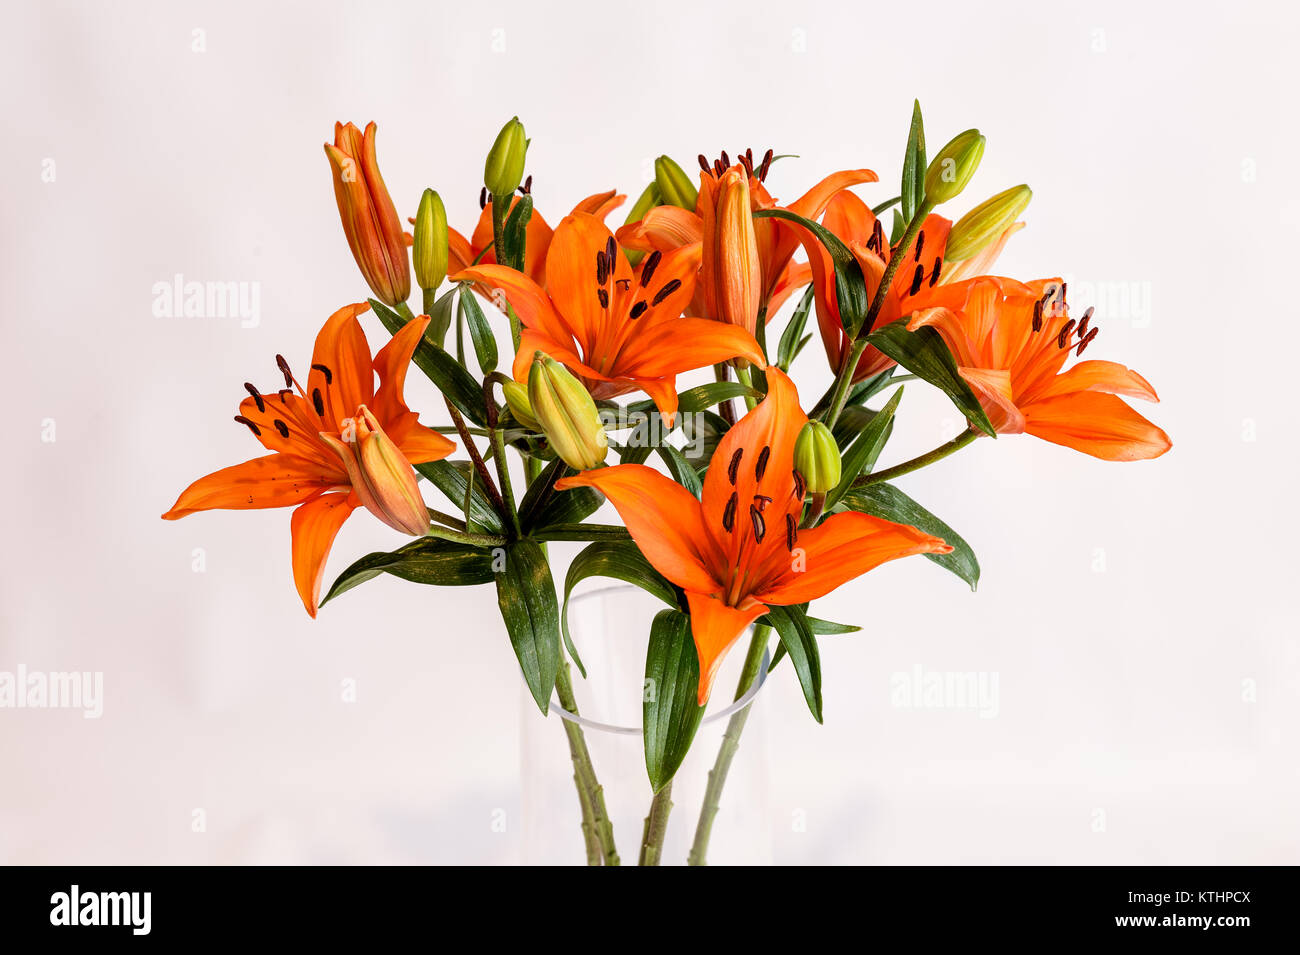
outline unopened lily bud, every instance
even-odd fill
[[[449,233],[444,205],[437,192],[426,188],[419,205],[413,235],[413,256],[416,278],[421,290],[435,291],[446,277],[449,257]]]
[[[970,259],[982,251],[1013,225],[1032,199],[1032,190],[1026,185],[1018,185],[991,197],[967,213],[952,227],[946,247],[945,255],[947,262],[958,262]]]
[[[663,200],[657,182],[651,181],[636,201],[625,220],[625,224],[630,224],[641,221],[650,210],[663,203]]]
[[[708,271],[716,286],[716,319],[742,327],[753,333],[756,329],[758,308],[762,292],[762,267],[753,220],[747,177],[734,169],[725,173],[719,184],[713,240],[716,251]]]
[[[347,471],[351,486],[363,505],[385,524],[403,533],[413,536],[423,536],[431,525],[428,510],[420,494],[415,473],[407,458],[383,430],[375,416],[362,404],[355,417],[343,421],[340,435],[322,433],[321,437],[338,453]]]
[[[951,200],[961,193],[973,176],[981,160],[986,141],[977,129],[970,129],[959,134],[941,149],[927,168],[925,180],[925,199],[935,205]]]
[[[517,117],[513,117],[500,131],[488,155],[485,166],[484,183],[492,196],[509,196],[517,189],[523,178],[528,142],[523,125]]]
[[[797,437],[794,455],[795,468],[804,478],[808,492],[815,494],[825,494],[838,485],[841,478],[841,459],[838,447],[831,430],[821,421],[810,420],[804,426]]]
[[[507,404],[515,420],[524,427],[532,431],[540,431],[541,428],[534,415],[528,393],[528,386],[524,383],[512,380],[501,387]]]
[[[655,181],[663,203],[694,211],[696,205],[697,190],[692,181],[678,164],[669,157],[665,155],[655,160]]]
[[[603,464],[608,448],[608,438],[594,402],[583,383],[558,362],[539,351],[535,356],[529,375],[528,395],[533,415],[545,434],[553,451],[571,467],[580,471],[589,470]]]

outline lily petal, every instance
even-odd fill
[[[324,417],[331,430],[337,430],[342,420],[354,414],[358,405],[371,403],[374,396],[374,378],[369,345],[357,317],[370,309],[365,302],[345,306],[333,313],[318,333],[313,350],[312,363],[305,389],[309,396],[319,389],[326,412]],[[316,366],[323,366],[330,370],[328,375]]]
[[[1050,380],[1044,388],[1032,397],[1032,401],[1038,401],[1075,392],[1088,391],[1120,395],[1155,402],[1160,401],[1154,389],[1146,379],[1138,373],[1118,363],[1104,360],[1086,360],[1078,363]]]
[[[319,604],[319,594],[328,555],[339,529],[355,507],[352,496],[347,493],[334,493],[324,495],[297,508],[291,518],[293,576],[297,590],[309,615],[315,619]]]
[[[702,707],[708,700],[713,683],[725,654],[747,628],[768,610],[761,602],[751,601],[743,608],[730,607],[714,596],[688,591],[687,596],[691,612],[692,632],[700,665],[700,674],[697,701]]]
[[[174,520],[202,510],[217,509],[257,509],[287,506],[304,502],[332,487],[348,483],[341,460],[335,469],[326,468],[317,463],[279,453],[275,453],[218,470],[196,481],[183,491],[171,509],[162,515],[163,519]]]
[[[1173,446],[1167,434],[1115,395],[1081,391],[1032,403],[1023,409],[1027,433],[1105,460],[1120,461],[1144,460],[1159,457]]]

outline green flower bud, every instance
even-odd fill
[[[516,421],[524,427],[532,431],[541,431],[541,427],[535,418],[529,398],[527,384],[511,380],[502,386],[507,405]]]
[[[946,262],[958,262],[972,258],[982,251],[1016,221],[1032,199],[1032,190],[1026,185],[1018,185],[988,199],[963,216],[951,229],[945,252]]]
[[[509,196],[517,189],[523,178],[528,141],[522,123],[514,116],[500,131],[488,155],[485,166],[484,184],[493,196]]]
[[[794,455],[795,469],[804,476],[808,492],[815,494],[825,494],[838,485],[841,478],[841,460],[839,450],[831,430],[820,421],[809,420],[797,436]]]
[[[437,192],[427,188],[422,196],[418,209],[413,234],[413,250],[414,268],[418,284],[423,290],[436,290],[447,275],[449,252],[448,226],[444,206]]]
[[[608,447],[608,438],[594,402],[584,385],[561,364],[538,350],[529,373],[528,396],[533,415],[547,437],[552,450],[570,466],[580,471],[595,468],[604,462]]]
[[[959,134],[940,150],[928,167],[925,178],[925,199],[935,205],[951,200],[961,193],[973,176],[981,160],[986,141],[977,129],[970,129]]]
[[[678,164],[665,155],[655,160],[656,185],[664,203],[694,211],[696,205],[697,189],[691,180]]]
[[[656,182],[652,181],[639,196],[625,220],[625,224],[630,224],[641,221],[651,209],[662,204],[663,200]]]

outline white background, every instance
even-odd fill
[[[316,329],[334,308],[367,295],[339,228],[323,144],[337,120],[378,121],[380,166],[404,216],[433,185],[462,231],[473,226],[485,147],[512,113],[526,121],[537,206],[554,224],[579,197],[614,186],[636,196],[656,156],[774,148],[802,157],[777,163],[768,186],[787,201],[833,169],[870,166],[883,181],[860,191],[872,203],[893,196],[913,95],[923,102],[931,148],[973,124],[990,140],[976,184],[950,212],[1023,180],[1036,197],[999,270],[1024,279],[1066,273],[1077,309],[1088,289],[1139,288],[1150,307],[1101,311],[1095,354],[1141,370],[1164,400],[1144,409],[1173,437],[1173,451],[1155,463],[1109,464],[1026,437],[986,440],[900,485],[955,526],[977,549],[984,571],[978,594],[922,558],[886,566],[815,606],[821,616],[864,624],[862,634],[824,638],[826,725],[810,720],[787,664],[762,693],[773,857],[779,862],[1293,863],[1300,860],[1295,502],[1294,296],[1289,289],[1296,251],[1295,11],[1282,4],[859,4],[339,4],[158,3],[8,3],[1,43],[7,124],[3,172],[4,546],[0,562],[0,669],[103,670],[105,714],[0,710],[0,861],[33,863],[519,861],[521,691],[491,588],[436,590],[380,578],[308,620],[290,583],[288,511],[212,512],[169,524],[157,518],[193,478],[261,451],[232,417],[246,379],[273,387],[276,351],[305,365]],[[261,322],[154,317],[152,285],[179,272],[189,280],[260,282]],[[893,706],[891,674],[924,669],[998,673],[998,715]],[[957,426],[951,407],[922,386],[909,386],[885,466],[938,444]],[[359,555],[401,542],[361,514],[337,538],[329,579]],[[829,381],[816,342],[794,369],[810,401]],[[440,424],[436,394],[412,372],[410,404]],[[340,701],[342,680],[356,680],[357,703]]]

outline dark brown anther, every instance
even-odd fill
[[[764,512],[767,506],[772,502],[772,497],[757,494],[753,496],[754,504],[760,512]]]
[[[798,501],[802,502],[806,493],[806,482],[804,477],[797,469],[792,472],[794,483],[793,495]]]
[[[291,388],[293,384],[292,374],[286,361],[281,354],[275,356],[277,365],[284,377],[286,389]]]
[[[311,366],[312,369],[321,372],[325,379],[325,383],[328,388],[332,383],[332,370],[326,365],[317,363]]]
[[[928,283],[929,287],[934,287],[938,281],[941,272],[942,262],[942,256],[935,258],[931,275]]]
[[[631,288],[631,279],[616,279],[614,283],[615,286],[625,291]]]
[[[707,159],[703,154],[698,154],[698,163],[704,172],[709,173],[712,171],[709,163]]]
[[[918,233],[915,245],[914,258],[914,262],[919,262],[923,250],[925,235],[923,230]]]
[[[923,265],[917,265],[913,277],[909,291],[909,295],[916,295],[920,289],[925,276],[925,269]]]
[[[1074,319],[1070,319],[1061,329],[1057,338],[1058,344],[1058,348],[1066,348],[1076,323]]]
[[[878,255],[883,255],[884,247],[884,233],[882,223],[877,219],[874,224],[872,234],[868,243],[868,247]]]
[[[771,450],[771,446],[765,446],[759,454],[755,467],[755,481],[762,481],[764,475],[770,458]]]
[[[736,485],[738,470],[740,464],[743,456],[743,448],[738,448],[734,453],[729,463],[727,473],[729,482],[732,486]]]
[[[656,306],[680,288],[682,283],[679,279],[672,279],[663,286],[655,295],[652,300],[652,304]]]
[[[640,276],[640,283],[643,288],[647,287],[662,258],[661,251],[656,249],[649,254],[644,261]]]
[[[733,531],[736,511],[738,504],[738,492],[733,492],[730,497],[726,506],[722,517],[722,525],[724,530],[729,533]]]
[[[636,302],[632,307],[629,314],[629,317],[634,320],[639,318],[647,310],[648,306],[644,300]]]
[[[616,243],[614,238],[611,235],[607,240],[605,251],[608,269],[611,275],[616,271],[615,267],[616,265],[618,252]]]
[[[747,147],[745,151],[745,157],[748,164],[752,168],[753,161],[753,157],[752,148]]]
[[[273,421],[274,426],[281,436],[283,438],[288,438],[289,434],[289,429],[285,422],[278,418]]]
[[[263,398],[256,388],[251,383],[245,382],[244,387],[254,400],[259,413],[265,413],[265,402]]]
[[[1085,312],[1081,320],[1077,329],[1078,337],[1081,339],[1085,337],[1088,331],[1088,326],[1091,318],[1094,312],[1094,307],[1090,306]]]
[[[481,190],[479,200],[480,210],[485,209],[488,201],[487,189],[485,185]]]
[[[765,535],[765,521],[759,509],[751,505],[749,510],[754,536],[757,542],[761,543]]]
[[[787,513],[785,517],[786,531],[786,544],[789,551],[793,552],[797,539],[797,520],[793,514]]]
[[[254,422],[243,416],[239,415],[234,417],[235,421],[248,427],[254,435],[260,437],[261,435],[261,430]]]
[[[1099,333],[1100,329],[1094,326],[1078,344],[1076,352],[1076,357],[1080,357],[1087,346]]]
[[[745,169],[748,176],[752,178],[754,175],[754,171],[752,165],[752,160],[747,156],[741,156],[738,161]]]
[[[1033,310],[1032,331],[1036,333],[1041,331],[1043,323],[1043,303],[1042,299],[1035,301]]]
[[[1068,283],[1062,282],[1060,286],[1059,295],[1059,300],[1062,305],[1066,304],[1067,287]]]
[[[277,391],[277,394],[282,404],[282,405],[287,404],[287,396],[292,394],[292,389],[287,388]]]
[[[522,194],[526,195],[530,195],[533,178],[531,174],[527,176],[527,177],[521,189]]]
[[[597,291],[597,297],[603,310],[609,308],[609,292],[604,288],[599,288]]]
[[[724,149],[720,155],[720,160],[723,166],[724,170],[730,167],[731,163],[730,159],[726,151]]]
[[[715,159],[713,163],[713,172],[716,177],[720,177],[725,170],[725,168],[722,164],[721,159]]]
[[[323,399],[320,389],[313,389],[312,396],[313,406],[318,416],[323,416],[325,411]]]
[[[774,157],[774,151],[770,147],[765,153],[759,169],[759,177],[760,181],[765,181],[767,175]]]
[[[597,251],[596,258],[596,272],[597,282],[599,286],[604,286],[608,280],[609,274],[609,264],[604,251]]]

